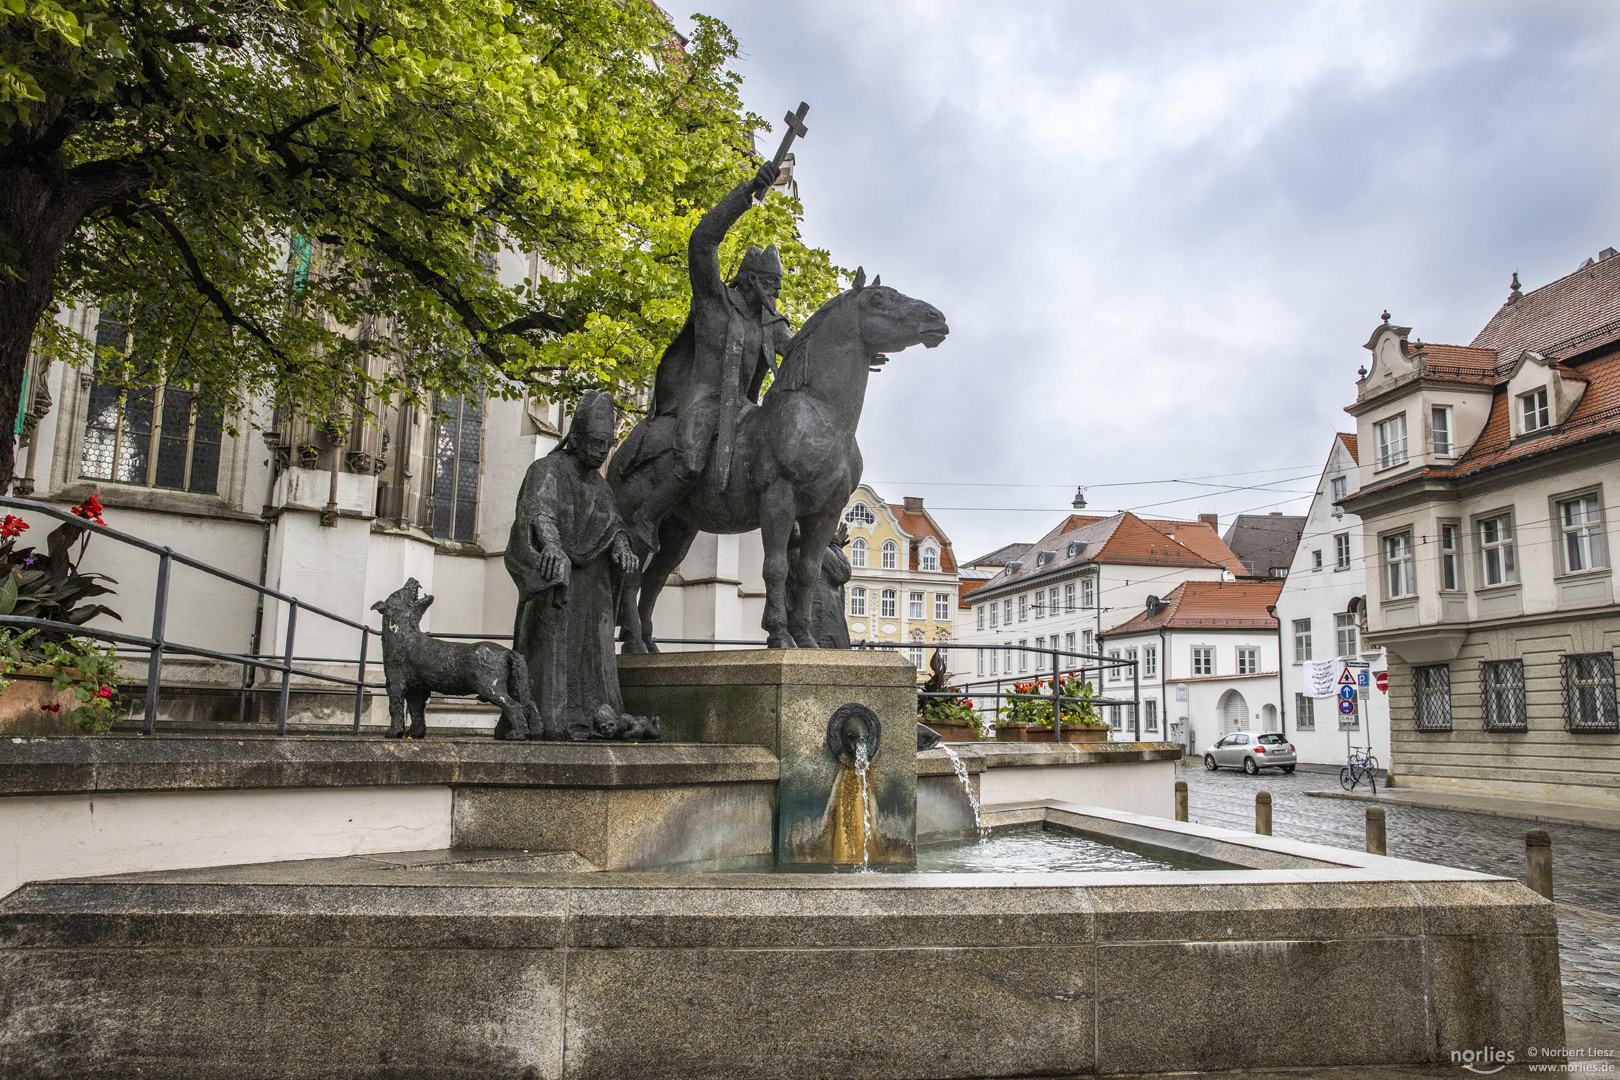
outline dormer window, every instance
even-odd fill
[[[1522,421],[1521,432],[1526,434],[1546,428],[1550,426],[1550,414],[1547,389],[1543,387],[1519,397]]]
[[[1406,413],[1400,413],[1375,425],[1379,469],[1386,469],[1405,464],[1408,460]]]
[[[870,527],[875,524],[876,518],[872,510],[863,502],[857,502],[845,513],[845,522],[850,525]]]
[[[1438,457],[1451,457],[1454,452],[1452,438],[1451,408],[1444,406],[1431,407],[1431,426],[1433,454]]]
[[[1072,558],[1081,553],[1086,548],[1086,542],[1082,541],[1069,541],[1066,550],[1067,557]]]
[[[939,571],[938,551],[930,545],[922,549],[920,557],[920,568],[925,571]]]

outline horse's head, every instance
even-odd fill
[[[871,353],[896,352],[917,344],[930,348],[938,346],[950,332],[943,314],[934,306],[882,285],[880,275],[867,286],[863,269],[858,268],[853,289],[859,309],[861,339]]]

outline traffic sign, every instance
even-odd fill
[[[1347,665],[1342,671],[1341,676],[1338,681],[1338,685],[1354,685],[1355,681],[1354,674]]]
[[[1339,712],[1344,715],[1352,715],[1355,711],[1355,704],[1353,699],[1346,699],[1339,702]]]
[[[1387,671],[1376,672],[1375,680],[1376,686],[1380,691],[1387,692],[1388,688],[1388,675]]]
[[[1354,686],[1347,685],[1340,687],[1339,694],[1340,701],[1354,701],[1357,691]]]

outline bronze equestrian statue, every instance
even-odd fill
[[[791,338],[774,305],[782,274],[775,253],[751,249],[732,284],[722,282],[717,248],[729,228],[778,175],[775,163],[767,163],[704,216],[688,243],[693,304],[686,325],[665,352],[656,376],[653,411],[635,427],[609,463],[608,479],[645,567],[626,576],[619,614],[624,652],[653,649],[651,615],[659,593],[699,532],[731,534],[762,530],[767,597],[762,625],[770,648],[818,647],[811,618],[822,558],[863,469],[855,437],[870,371],[883,354],[921,344],[935,348],[949,332],[939,310],[857,273],[852,287],[826,303]],[[800,530],[790,596],[789,542],[796,522]],[[767,372],[775,377],[761,404],[754,404]]]

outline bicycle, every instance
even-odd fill
[[[1371,748],[1351,747],[1348,764],[1340,770],[1340,786],[1347,791],[1353,790],[1362,780],[1369,780],[1373,795],[1377,793],[1376,783],[1379,770],[1378,760],[1369,752]]]

